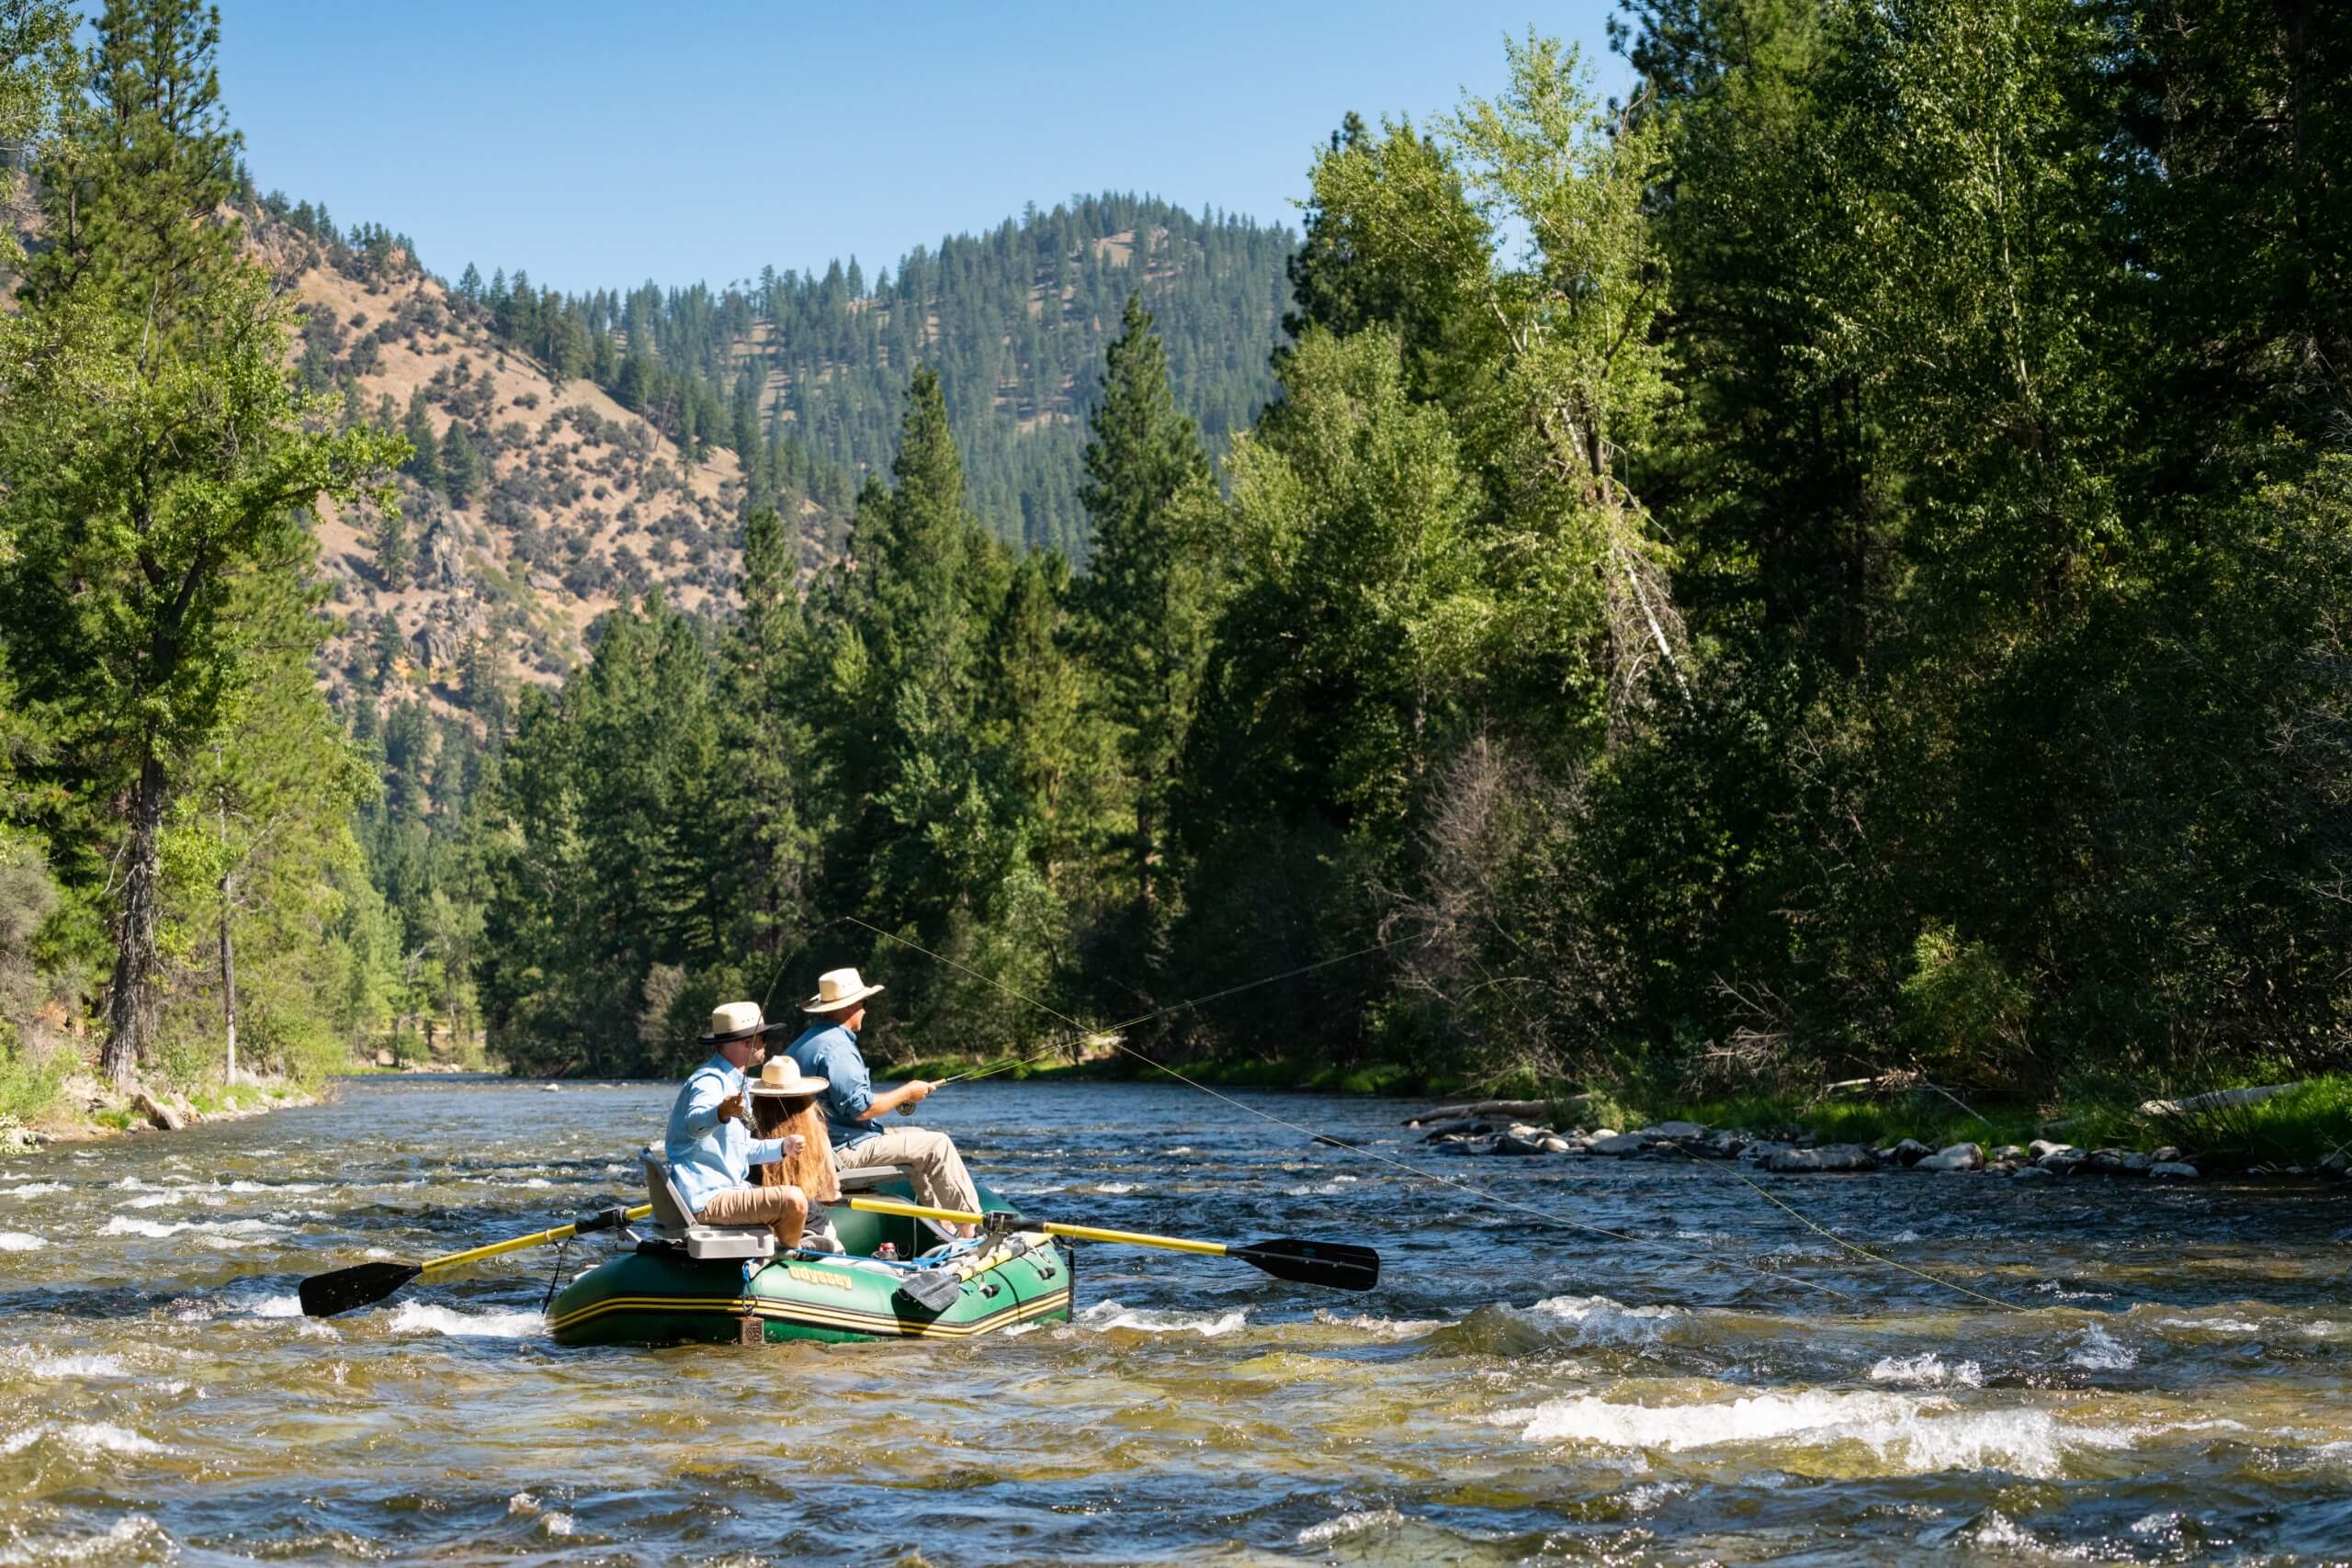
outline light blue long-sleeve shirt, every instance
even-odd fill
[[[840,1023],[820,1020],[787,1046],[786,1053],[806,1075],[825,1077],[829,1086],[820,1098],[826,1114],[829,1138],[836,1149],[845,1148],[878,1135],[880,1129],[861,1119],[874,1100],[870,1076],[857,1046],[855,1034]]]
[[[784,1139],[753,1139],[741,1120],[721,1120],[717,1113],[718,1104],[745,1088],[745,1075],[721,1055],[716,1055],[687,1077],[675,1100],[667,1127],[665,1153],[673,1181],[691,1211],[698,1213],[713,1193],[747,1185],[752,1166],[774,1163],[783,1157]]]

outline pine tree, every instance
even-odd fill
[[[29,697],[66,702],[78,716],[77,753],[120,773],[89,783],[128,802],[112,920],[117,952],[101,1069],[120,1085],[151,1049],[157,1025],[164,820],[188,760],[213,739],[251,673],[237,655],[251,628],[239,619],[234,584],[246,573],[299,573],[306,544],[300,513],[320,494],[356,503],[398,446],[365,431],[326,432],[326,411],[293,392],[283,368],[292,333],[288,314],[216,215],[235,190],[235,142],[218,109],[213,14],[184,0],[115,0],[98,21],[89,94],[46,169],[43,197],[51,245],[28,270],[24,310],[0,325],[0,455],[8,479],[0,526],[18,546],[1,587],[8,621],[55,627],[39,664],[19,669]]]
[[[374,563],[379,578],[387,588],[396,592],[407,586],[408,574],[414,561],[415,552],[404,517],[397,509],[386,508],[379,513],[372,538]]]
[[[781,956],[785,941],[814,894],[814,837],[808,825],[813,766],[803,683],[804,626],[797,588],[798,550],[780,517],[769,509],[753,513],[747,525],[741,586],[742,615],[721,649],[721,694],[718,739],[723,781],[717,792],[722,826],[718,861],[737,894],[741,948],[769,961]]]
[[[439,457],[443,486],[453,506],[463,508],[469,504],[481,479],[483,466],[463,420],[452,420]]]
[[[413,392],[402,424],[402,433],[411,449],[409,457],[401,466],[404,472],[428,490],[438,490],[442,483],[440,446],[430,408],[421,388]]]
[[[1129,294],[1119,334],[1107,350],[1104,397],[1091,419],[1081,497],[1093,529],[1090,573],[1080,591],[1081,642],[1102,682],[1102,701],[1119,736],[1134,822],[1130,858],[1137,935],[1148,935],[1165,835],[1166,806],[1195,700],[1206,644],[1207,576],[1198,543],[1184,534],[1188,509],[1196,514],[1213,495],[1208,466],[1193,423],[1178,411],[1170,389],[1164,352],[1138,295]]]

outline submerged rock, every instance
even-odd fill
[[[1784,1149],[1770,1156],[1764,1163],[1769,1170],[1784,1173],[1838,1173],[1870,1171],[1877,1168],[1878,1162],[1869,1150],[1857,1144],[1842,1144],[1806,1149]]]
[[[2155,1161],[2149,1168],[2147,1174],[2153,1179],[2194,1179],[2199,1178],[2199,1172],[2194,1165],[2177,1160]]]
[[[2061,1173],[2045,1165],[2026,1165],[2016,1169],[2011,1177],[2012,1180],[2031,1182],[2055,1179]]]

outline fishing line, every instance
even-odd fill
[[[1043,1003],[1003,986],[1007,993],[1073,1024],[1073,1033],[1028,1055],[936,1081],[938,1086],[991,1076],[1058,1052],[1069,1044],[1098,1035],[1113,1035],[1144,1022],[1263,986],[1292,978],[1392,947],[1406,938],[1396,938],[1268,976],[1183,1000],[1096,1029],[1089,1029]]]
[[[1113,1047],[1226,1104],[1276,1125],[1375,1160],[1425,1179],[1457,1190],[1478,1201],[1522,1213],[1554,1224],[1639,1246],[1645,1244],[1645,1238],[1568,1217],[1493,1193],[1468,1183],[1359,1144],[1335,1138],[1238,1100],[1147,1056],[1114,1040]],[[1079,1021],[984,974],[852,916],[844,918],[875,934],[896,941],[941,964],[944,964],[1065,1021],[1082,1032],[1091,1032]],[[1815,1291],[1852,1304],[1856,1298],[1827,1285],[1775,1270],[1744,1258],[1733,1258],[1733,1262],[1764,1277]],[[1662,1242],[1649,1242],[1679,1254],[1710,1263],[1723,1260],[1718,1255]],[[1179,1003],[1159,1011],[1171,1011],[1180,1007],[1194,1005],[1268,982],[1257,981]],[[1346,957],[1361,956],[1375,948],[1367,948]],[[1320,964],[1305,968],[1322,967]]]
[[[1981,1301],[2004,1311],[2020,1313],[2028,1308],[1869,1249],[1821,1225],[1737,1168],[1727,1165],[1723,1168],[1726,1173],[1816,1234],[1859,1256]],[[1679,1144],[1669,1144],[1697,1164],[1707,1165],[1696,1154]]]

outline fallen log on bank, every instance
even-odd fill
[[[1545,1116],[1556,1107],[1576,1104],[1590,1098],[1589,1094],[1579,1093],[1555,1100],[1494,1100],[1443,1105],[1404,1119],[1403,1126],[1413,1127],[1433,1121],[1482,1118],[1501,1118],[1524,1121]]]
[[[2278,1095],[2303,1087],[2303,1079],[2289,1083],[2211,1091],[2190,1096],[2180,1100],[2158,1099],[2141,1103],[2138,1114],[2150,1119],[2172,1118],[2211,1111],[2238,1108],[2256,1104]]]

